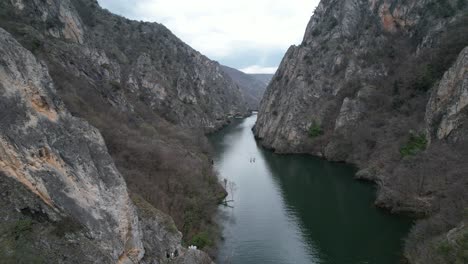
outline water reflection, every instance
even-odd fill
[[[241,264],[260,263],[397,263],[401,248],[401,237],[407,232],[409,225],[408,219],[392,217],[373,207],[372,202],[374,198],[372,186],[352,180],[354,169],[348,165],[332,163],[308,156],[296,155],[277,155],[258,147],[251,131],[256,117],[251,117],[244,120],[235,122],[227,128],[211,137],[216,150],[215,164],[222,176],[236,183],[234,207],[221,209],[222,214],[226,216],[222,221],[225,239],[219,253],[219,263],[237,263]],[[249,162],[255,157],[255,163]]]

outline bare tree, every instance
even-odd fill
[[[228,203],[230,203],[234,202],[234,192],[236,191],[237,187],[236,183],[225,178],[223,181],[225,189],[228,193],[223,202],[223,205],[232,208],[233,206]],[[230,195],[230,200],[229,198]]]

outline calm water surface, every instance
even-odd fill
[[[371,185],[353,180],[354,169],[348,165],[332,163],[308,156],[298,155],[277,155],[261,148],[256,143],[251,129],[256,121],[256,115],[246,119],[238,120],[223,130],[211,136],[216,151],[215,165],[221,176],[235,183],[233,208],[221,208],[219,215],[223,228],[224,241],[221,242],[217,263],[248,264],[279,263],[277,264],[302,263],[350,264],[359,263],[382,264],[398,264],[401,253],[403,236],[407,233],[411,223],[409,219],[389,215],[373,206],[375,191]],[[256,162],[249,162],[254,157]]]

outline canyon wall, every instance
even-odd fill
[[[445,263],[455,259],[460,247],[450,243],[450,253],[443,257],[435,248],[440,247],[439,237],[463,223],[467,207],[467,166],[466,109],[466,48],[468,44],[468,28],[467,1],[459,1],[341,0],[323,0],[316,9],[309,23],[302,44],[289,48],[261,103],[257,124],[254,131],[261,144],[280,153],[307,153],[324,157],[334,161],[343,161],[355,164],[360,168],[357,177],[375,182],[378,187],[376,204],[397,213],[408,213],[425,219],[416,223],[406,242],[405,256],[413,263]]]
[[[181,247],[181,236],[171,219],[161,222],[162,214],[150,205],[145,206],[152,209],[151,213],[141,214],[141,206],[136,207],[127,190],[127,186],[108,152],[103,138],[98,130],[82,119],[72,116],[58,96],[46,65],[39,61],[4,30],[0,28],[0,96],[1,118],[0,135],[0,185],[2,194],[0,200],[2,231],[0,257],[6,263],[118,263],[152,263],[166,260],[166,252],[179,252],[180,259],[184,258],[186,250]],[[195,261],[203,259],[199,256]]]

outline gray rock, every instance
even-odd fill
[[[356,179],[377,181],[378,177],[377,175],[378,173],[376,169],[372,167],[373,168],[366,168],[358,171],[355,176]]]
[[[467,140],[467,130],[466,126],[467,116],[466,110],[468,105],[468,47],[462,51],[457,60],[450,70],[446,72],[441,81],[433,91],[426,110],[426,118],[428,135],[438,140],[449,138],[455,141]]]
[[[52,210],[58,214],[68,216],[87,228],[91,239],[96,240],[101,252],[115,261],[127,259],[137,261],[145,254],[141,240],[142,235],[134,207],[128,195],[126,185],[108,153],[103,139],[97,130],[84,121],[71,116],[56,95],[54,86],[45,66],[37,61],[31,53],[23,48],[4,30],[0,28],[0,80],[3,88],[0,97],[2,107],[7,105],[9,109],[2,109],[0,132],[0,169],[6,176],[14,179],[23,185],[49,207],[47,211]],[[51,219],[57,218],[50,214]]]

